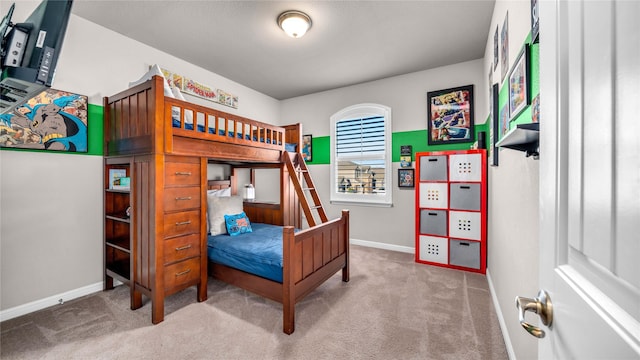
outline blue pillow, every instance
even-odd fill
[[[245,233],[251,233],[252,231],[249,220],[244,211],[240,213],[233,215],[224,215],[227,231],[229,235],[233,236]]]
[[[297,144],[293,143],[285,143],[285,150],[288,152],[296,152],[297,148]]]

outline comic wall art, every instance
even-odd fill
[[[169,84],[169,86],[177,88],[182,92],[233,108],[237,109],[239,100],[238,96],[227,92],[221,89],[211,87],[203,84],[195,80],[174,72],[165,68],[161,68],[162,73]]]
[[[48,150],[72,152],[88,152],[87,114],[88,97],[54,89],[47,89],[9,113],[0,114],[0,147]]]
[[[519,54],[509,75],[508,87],[509,91],[508,95],[509,113],[510,120],[514,120],[530,103],[529,89],[530,85],[529,76],[529,60],[530,54],[529,47],[526,43]]]
[[[427,93],[428,103],[428,145],[455,143],[474,142],[474,116],[473,93],[473,85],[468,85],[460,87],[430,92]]]

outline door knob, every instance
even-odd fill
[[[537,297],[534,299],[516,296],[515,300],[519,315],[519,322],[524,329],[532,335],[538,338],[544,338],[545,332],[541,329],[525,321],[525,312],[529,311],[538,314],[543,324],[551,329],[553,318],[553,307],[548,293],[544,290],[540,290]]]

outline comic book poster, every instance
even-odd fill
[[[430,92],[427,93],[428,103],[428,144],[431,145],[451,143],[474,142],[474,118],[473,95],[473,85],[472,85]]]
[[[170,87],[179,89],[183,93],[189,94],[195,96],[233,108],[238,108],[238,96],[229,93],[221,89],[217,89],[201,83],[191,78],[189,78],[162,67],[161,70]]]
[[[87,116],[88,98],[85,96],[54,89],[47,89],[9,113],[0,114],[0,147],[48,150],[75,152],[87,152],[88,148]]]

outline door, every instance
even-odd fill
[[[540,234],[540,288],[548,292],[553,308],[553,320],[550,327],[538,325],[547,335],[539,342],[539,359],[640,359],[640,209],[640,1],[540,1],[540,34],[541,137],[540,166],[541,223]]]

